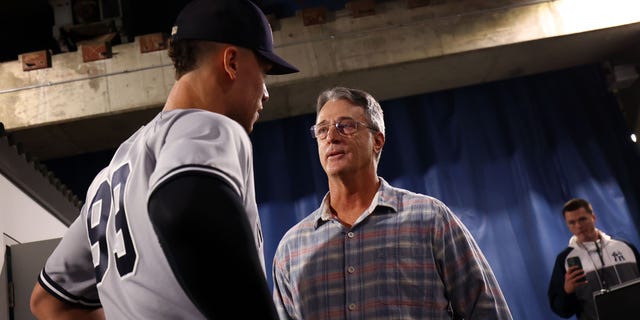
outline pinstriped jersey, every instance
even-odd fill
[[[225,180],[238,194],[247,212],[264,271],[264,263],[261,228],[255,200],[251,141],[246,132],[238,123],[222,115],[198,109],[180,109],[160,113],[151,121],[135,133],[117,149],[109,165],[97,175],[88,189],[86,201],[79,216],[69,228],[58,246],[48,259],[40,275],[40,283],[51,293],[65,300],[90,306],[103,306],[108,319],[203,319],[202,315],[182,290],[163,252],[150,220],[147,208],[148,197],[162,182],[183,171],[198,171],[215,174]]]

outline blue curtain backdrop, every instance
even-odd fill
[[[632,142],[614,97],[607,90],[600,66],[590,65],[532,76],[381,102],[387,126],[387,138],[378,173],[394,185],[439,198],[461,217],[483,250],[499,281],[515,319],[521,320],[560,319],[549,310],[546,292],[555,257],[566,246],[571,235],[564,223],[561,213],[563,203],[573,197],[583,197],[591,201],[597,216],[596,225],[605,232],[640,245],[638,230],[640,218],[638,205],[640,173],[638,148]],[[318,159],[316,144],[307,130],[315,122],[315,114],[312,114],[257,124],[251,137],[254,143],[257,197],[266,241],[265,252],[270,283],[272,257],[279,240],[286,230],[317,207],[327,191],[327,181]],[[313,104],[316,97],[309,97],[309,105]]]

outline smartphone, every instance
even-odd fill
[[[577,266],[581,269],[582,269],[582,265],[579,257],[571,257],[567,259],[567,263],[568,267]]]

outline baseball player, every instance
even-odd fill
[[[266,279],[261,228],[254,192],[252,146],[248,136],[268,96],[264,75],[298,72],[296,68],[274,53],[270,26],[261,10],[248,0],[193,0],[181,11],[172,30],[169,52],[176,70],[176,81],[161,112],[119,146],[108,166],[97,175],[88,189],[86,200],[80,214],[46,262],[32,293],[31,310],[37,318],[76,319],[277,319]],[[231,308],[246,302],[243,308]]]

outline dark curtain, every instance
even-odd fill
[[[598,65],[588,65],[554,72],[382,102],[387,128],[386,141],[378,173],[393,185],[439,198],[459,215],[476,239],[494,271],[516,320],[560,319],[549,310],[546,292],[555,257],[568,243],[570,235],[561,214],[562,204],[572,197],[583,197],[592,202],[597,217],[596,226],[610,235],[628,240],[639,246],[639,157],[638,146],[629,141],[629,132],[613,95],[607,91],[603,72]],[[327,181],[318,159],[316,144],[307,130],[315,122],[315,114],[259,123],[251,136],[254,143],[257,198],[264,231],[267,271],[271,283],[271,262],[277,244],[286,230],[317,207],[327,191]],[[316,97],[309,97],[309,103],[313,104]]]

